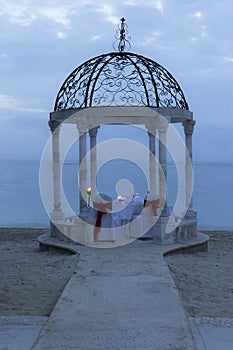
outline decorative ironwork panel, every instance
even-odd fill
[[[154,61],[143,56],[128,52],[113,52],[98,56],[87,61],[73,71],[64,82],[57,96],[55,104],[55,110],[74,108],[81,108],[95,106],[122,106],[126,105],[133,106],[164,107],[168,107],[182,109],[189,109],[189,108],[183,93],[178,83],[172,75],[163,67]]]

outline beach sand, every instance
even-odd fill
[[[174,280],[179,291],[186,313],[192,317],[210,317],[229,318],[233,317],[233,231],[202,231],[210,236],[208,252],[204,252],[192,254],[175,254],[165,257],[168,264]]]
[[[76,267],[79,259],[79,255],[52,251],[39,251],[39,245],[36,237],[49,230],[44,229],[10,229],[0,229],[0,315],[19,316],[17,315],[38,316],[48,316],[51,312],[57,300]]]
[[[50,251],[39,251],[39,247],[36,237],[46,232],[46,229],[0,229],[0,272],[1,276],[0,283],[0,315],[12,315],[49,316],[59,296],[78,264],[79,256],[66,253]],[[233,232],[227,231],[208,231],[210,239],[208,252],[189,254],[173,254],[166,257],[168,263],[188,316],[195,317],[233,317],[233,275],[232,271],[233,261]]]

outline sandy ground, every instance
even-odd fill
[[[165,258],[169,266],[178,289],[185,309],[188,315],[194,317],[233,317],[233,231],[209,231],[203,232],[210,236],[209,245],[209,251],[200,253],[190,254],[174,254]]]
[[[58,298],[78,263],[79,256],[58,252],[42,252],[38,250],[39,246],[36,237],[47,230],[41,229],[0,229],[0,315],[25,315],[46,316],[50,314]],[[185,308],[189,316],[196,317],[233,317],[233,232],[224,231],[220,232],[205,232],[210,235],[209,252],[190,254],[174,254],[165,258],[171,270]]]
[[[46,229],[0,229],[0,315],[10,315],[48,316],[51,312],[58,298],[72,274],[78,263],[79,256],[67,253],[47,251],[39,251],[39,246],[36,237],[46,232]]]

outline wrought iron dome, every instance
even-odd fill
[[[79,66],[69,75],[59,90],[56,100],[54,110],[57,111],[65,109],[80,108],[84,108],[96,106],[136,106],[159,107],[166,107],[189,110],[189,108],[184,95],[180,86],[173,76],[163,67],[154,61],[141,55],[124,51],[125,45],[125,41],[128,42],[125,38],[124,23],[123,17],[121,26],[120,39],[118,47],[119,52],[112,52],[100,55],[90,59]]]

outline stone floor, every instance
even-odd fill
[[[36,340],[41,330],[47,319],[46,317],[32,317],[20,316],[14,317],[2,316],[0,319],[0,350],[31,350],[32,345]],[[232,350],[233,346],[233,319],[225,318],[221,319],[217,318],[189,318],[189,320],[194,337],[197,346],[197,350]]]
[[[79,246],[81,257],[79,266],[67,285],[49,318],[43,317],[14,317],[4,316],[0,317],[0,350],[48,350],[83,349],[87,350],[108,349],[124,349],[195,350],[233,350],[233,318],[187,318],[181,302],[175,285],[163,256],[164,252],[172,247],[160,247],[148,242],[136,242],[127,246],[111,249],[96,249]],[[174,246],[175,250],[181,246]]]

